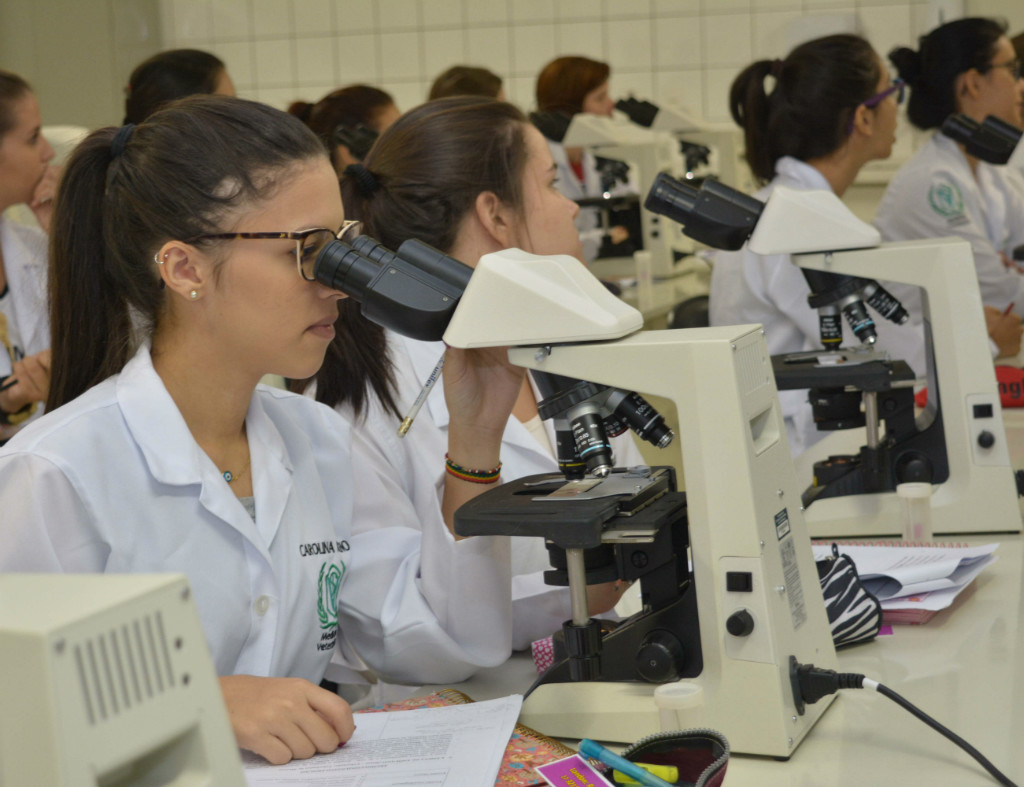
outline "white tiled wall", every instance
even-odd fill
[[[296,98],[314,100],[344,83],[370,82],[391,92],[402,109],[422,102],[434,75],[455,63],[483,64],[505,78],[508,98],[527,110],[532,108],[534,79],[541,66],[559,54],[583,54],[612,64],[612,92],[683,104],[710,121],[728,121],[725,94],[732,79],[741,67],[757,58],[782,56],[797,41],[836,30],[856,30],[866,35],[883,55],[897,44],[912,43],[944,13],[948,18],[963,12],[965,3],[955,0],[584,0],[161,0],[166,47],[192,46],[212,50],[225,60],[241,94],[283,107]]]

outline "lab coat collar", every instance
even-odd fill
[[[117,380],[117,398],[128,427],[154,479],[158,482],[174,486],[201,485],[200,500],[203,506],[254,542],[269,559],[267,550],[279,527],[290,491],[293,468],[280,433],[264,409],[259,393],[253,395],[246,417],[251,460],[250,470],[256,497],[257,524],[263,543],[253,537],[251,520],[239,502],[218,487],[223,483],[220,472],[194,439],[180,412],[153,366],[149,343],[144,343],[122,371]]]
[[[39,230],[19,225],[14,221],[0,216],[0,247],[4,249],[3,257],[4,269],[8,287],[12,295],[22,345],[29,355],[49,346],[47,311],[47,295],[45,291],[45,270],[47,262],[45,241]],[[33,242],[38,234],[40,243],[34,247]]]
[[[784,156],[777,161],[775,167],[776,179],[808,189],[818,189],[832,191],[831,185],[822,173],[810,164],[789,156]]]

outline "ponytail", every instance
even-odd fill
[[[785,155],[806,161],[831,154],[845,142],[850,119],[857,106],[875,93],[882,72],[878,56],[867,41],[855,35],[839,34],[812,40],[797,47],[782,61],[761,60],[747,67],[734,81],[730,91],[730,110],[735,121],[744,129],[748,162],[755,177],[763,183],[774,177],[775,163]],[[769,76],[773,78],[770,87],[765,84]]]
[[[126,291],[133,290],[133,298],[150,305],[148,311],[155,314],[161,298],[155,276],[138,276],[136,281],[127,281],[120,275],[107,241],[104,214],[105,186],[110,166],[115,166],[111,148],[116,129],[106,128],[94,133],[75,149],[57,193],[50,240],[49,289],[52,361],[50,386],[46,409],[50,411],[78,396],[89,388],[121,370],[132,354],[132,323]]]

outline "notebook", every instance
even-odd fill
[[[575,754],[574,750],[521,724],[517,724],[506,749],[495,787],[532,787],[545,784],[545,780],[536,774],[534,767]],[[410,710],[469,703],[474,701],[463,693],[454,689],[443,689],[428,695],[363,710],[358,713]]]

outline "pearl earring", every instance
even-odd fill
[[[189,296],[192,300],[196,300],[197,299],[199,294],[197,290],[196,289],[192,289],[189,294]]]

